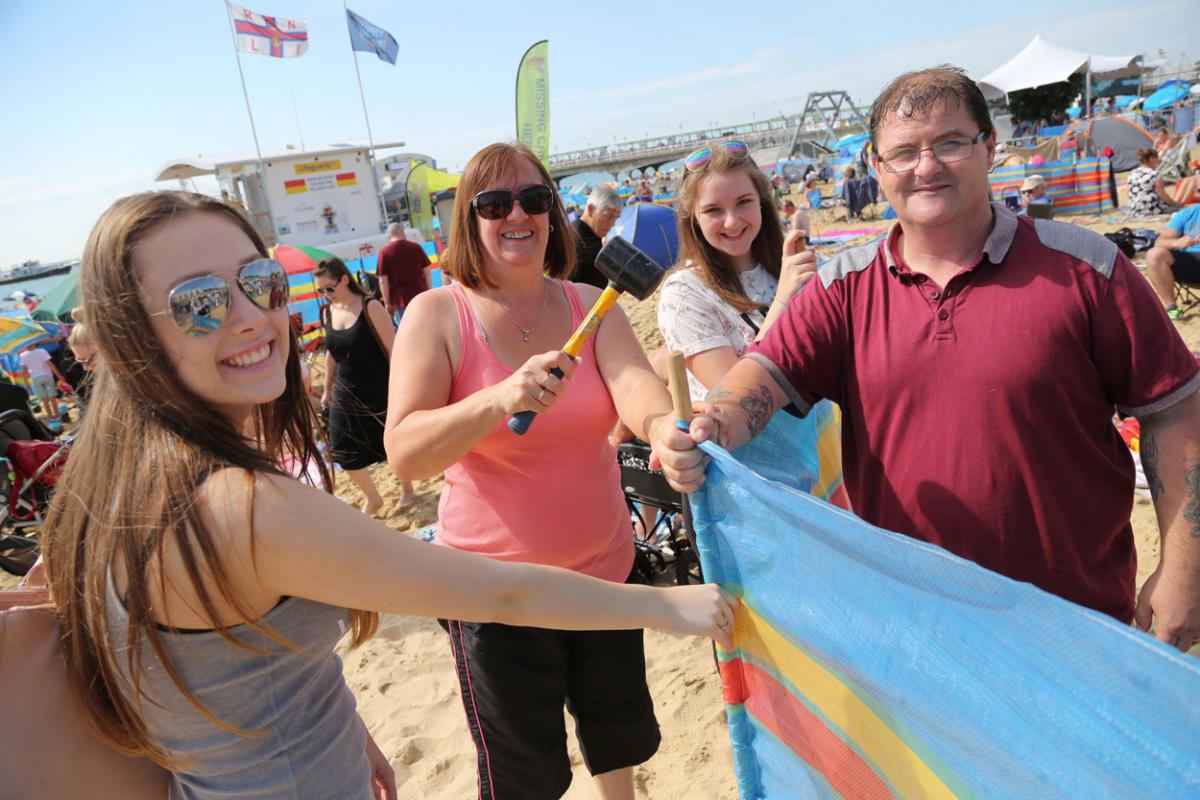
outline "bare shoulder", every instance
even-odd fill
[[[602,292],[602,290],[590,284],[574,282],[572,282],[585,309],[591,307],[599,297]]]

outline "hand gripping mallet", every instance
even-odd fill
[[[582,322],[563,348],[563,352],[574,358],[579,354],[604,317],[612,308],[621,294],[626,292],[640,300],[645,300],[655,291],[665,274],[665,270],[632,244],[615,236],[601,249],[594,264],[609,282]],[[509,430],[518,435],[525,434],[537,413],[533,411],[522,411],[512,416],[508,422]],[[564,375],[558,368],[552,368],[551,373],[560,378]]]
[[[689,431],[693,413],[684,355],[679,351],[672,351],[668,357],[668,381],[677,426],[685,432]],[[685,532],[692,555],[698,562],[699,558],[692,518],[689,494],[680,493]]]

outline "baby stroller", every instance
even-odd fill
[[[621,483],[633,524],[638,567],[644,579],[652,583],[658,575],[673,567],[676,582],[681,585],[702,582],[698,559],[691,543],[694,533],[684,529],[682,496],[670,486],[662,472],[649,468],[650,446],[638,439],[617,446],[617,459],[621,474]]]
[[[37,540],[28,535],[43,522],[53,489],[62,473],[69,449],[68,442],[57,440],[30,412],[20,409],[11,409],[0,413],[0,446],[8,460],[9,472],[0,472],[0,492],[4,493],[0,506],[0,568],[15,575],[24,575],[36,561],[39,549]]]

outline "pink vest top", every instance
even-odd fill
[[[630,574],[634,555],[630,517],[623,498],[615,453],[607,438],[617,420],[615,407],[597,365],[593,339],[585,346],[581,362],[562,397],[545,413],[539,414],[525,436],[514,435],[503,421],[445,473],[445,486],[439,504],[438,544],[503,560],[558,566],[607,580],[622,581]],[[460,286],[452,284],[461,338],[460,363],[453,378],[449,403],[453,403],[514,374],[492,351]],[[581,322],[585,313],[573,283],[556,281],[550,290],[561,285],[571,308],[573,328]]]

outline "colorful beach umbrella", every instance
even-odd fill
[[[673,266],[677,259],[678,251],[678,239],[676,214],[672,209],[653,203],[639,203],[624,207],[609,236],[620,237],[633,244],[644,252],[660,266],[665,269]]]
[[[30,346],[52,338],[51,334],[44,328],[32,319],[27,311],[0,313],[0,354],[17,354]]]
[[[302,245],[281,245],[274,246],[270,252],[273,258],[280,263],[288,274],[312,272],[321,260],[335,257],[334,255],[318,248]]]
[[[1144,111],[1152,111],[1165,109],[1187,98],[1190,93],[1191,83],[1181,80],[1173,80],[1160,85],[1157,90],[1146,99],[1142,106]]]

